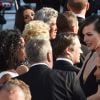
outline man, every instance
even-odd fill
[[[35,20],[41,20],[49,25],[50,29],[50,40],[55,39],[56,38],[57,28],[56,21],[58,16],[58,12],[54,9],[52,8],[44,7],[42,8],[35,13]]]
[[[0,100],[31,100],[31,95],[30,90],[27,84],[20,80],[15,79],[11,79],[1,85],[0,86]]]
[[[78,34],[78,28],[79,30],[78,21],[76,15],[71,11],[67,11],[63,13],[59,13],[57,19],[57,26],[58,34],[64,32],[75,32],[73,33]]]
[[[67,5],[68,9],[73,12],[74,12],[78,19],[79,24],[79,28],[81,26],[85,19],[86,12],[87,12],[89,8],[89,4],[88,0],[68,0]],[[82,43],[84,43],[83,38],[84,36],[81,34],[79,34],[80,39]]]
[[[60,98],[58,97],[53,97],[57,95],[51,94],[55,91],[60,91],[56,89],[55,90],[56,86],[54,89],[54,83],[57,84],[57,80],[54,79],[58,79],[59,80],[55,74],[51,71],[52,67],[52,50],[49,40],[38,39],[34,39],[29,41],[26,47],[26,50],[29,62],[31,64],[31,68],[30,68],[29,72],[21,76],[19,76],[19,79],[21,79],[27,83],[30,87],[32,95],[32,100],[53,100],[53,98]],[[65,91],[64,86],[63,88],[63,84],[62,86],[59,86],[64,89],[63,93]]]
[[[79,81],[76,81],[72,80],[71,83],[71,87],[69,87],[66,83],[66,73],[62,73],[51,70],[52,68],[52,62],[53,64],[52,57],[52,49],[50,43],[50,41],[45,39],[39,39],[33,38],[27,43],[26,50],[27,55],[30,65],[31,63],[31,67],[29,71],[29,72],[26,73],[16,78],[18,78],[22,80],[27,83],[30,87],[31,92],[32,96],[32,100],[68,100],[75,100],[75,99],[79,100],[83,100],[85,99],[83,94],[77,82]],[[69,73],[67,73],[69,77],[71,77]],[[72,71],[73,75],[75,74]]]
[[[68,9],[75,13],[79,21],[79,26],[85,18],[86,13],[89,8],[89,5],[88,0],[68,0],[67,5]]]
[[[71,70],[69,71],[73,71],[77,73],[79,72],[77,71],[79,71],[77,67],[76,67],[73,65],[80,62],[80,54],[82,53],[81,46],[80,42],[79,41],[78,36],[73,33],[69,32],[69,33],[67,32],[65,33],[64,33],[57,35],[57,36],[55,40],[53,45],[54,51],[54,55],[56,56],[56,60],[54,65],[54,69],[58,69],[60,70],[67,71]]]

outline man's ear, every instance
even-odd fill
[[[53,65],[53,56],[51,51],[50,50],[47,54],[47,63],[49,64],[49,68],[52,69]]]
[[[51,62],[53,58],[52,57],[52,53],[50,52],[47,53],[47,58],[48,62]]]
[[[66,48],[64,52],[66,53],[64,54],[70,55],[71,51],[70,48]]]
[[[87,3],[86,8],[87,12],[88,11],[90,7],[90,3]]]

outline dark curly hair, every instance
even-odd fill
[[[12,69],[13,66],[13,69],[17,66],[18,60],[16,56],[16,52],[18,47],[19,47],[20,44],[19,44],[21,36],[20,32],[16,30],[3,30],[5,31],[1,31],[0,34],[0,71],[2,71]]]

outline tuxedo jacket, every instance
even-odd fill
[[[79,33],[78,33],[81,44],[87,45],[86,44],[84,41],[84,36],[81,32]],[[78,22],[78,26],[81,27],[81,26],[85,20],[84,18],[80,17],[77,16]]]
[[[81,89],[76,86],[76,83],[78,81],[73,82],[72,80],[72,84],[73,83],[75,83],[75,84],[73,84],[72,88],[74,91],[72,91],[76,93],[74,93],[72,94],[71,90],[70,92],[71,89],[68,88],[70,87],[66,85],[66,73],[62,73],[49,69],[48,66],[44,65],[40,64],[42,65],[36,65],[30,68],[29,72],[26,73],[18,77],[17,78],[22,80],[27,83],[30,87],[31,92],[32,96],[32,100],[86,100],[83,98],[85,98],[83,94],[80,94],[81,92],[78,91],[77,93],[76,91],[78,90],[76,89],[80,90]],[[76,90],[74,90],[73,87],[74,85],[75,87]],[[75,96],[73,95],[74,94],[75,94]],[[79,93],[80,95],[79,97]],[[70,77],[70,74],[69,75]]]
[[[64,77],[60,77],[62,76],[56,74],[56,72],[51,70],[51,69],[48,68],[48,66],[41,64],[39,65],[37,65],[30,68],[29,72],[26,73],[18,77],[17,78],[22,80],[29,85],[31,92],[32,96],[32,100],[66,100],[66,93]],[[59,90],[58,88],[59,86]]]
[[[58,60],[54,62],[54,67],[52,68],[65,71],[70,71],[78,73],[79,72],[79,68],[73,65],[69,62],[64,60]]]

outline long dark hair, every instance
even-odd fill
[[[23,12],[28,9],[34,10],[31,8],[33,7],[31,7],[27,5],[23,5],[25,6],[20,6],[20,7],[16,13],[15,20],[15,28],[21,31],[21,33],[24,29],[25,24],[24,19]]]

